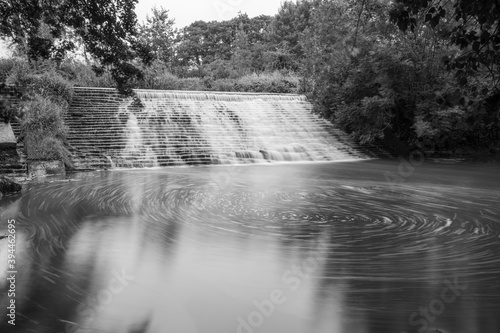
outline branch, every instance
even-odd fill
[[[365,4],[367,0],[363,0],[361,6],[360,10],[358,14],[358,17],[356,26],[354,39],[353,46],[354,47],[356,46],[357,40],[358,31],[361,19],[361,15],[362,15]]]

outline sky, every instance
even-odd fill
[[[170,18],[175,19],[175,27],[181,28],[186,26],[197,20],[209,21],[216,20],[218,21],[231,19],[236,16],[238,12],[247,13],[251,18],[262,14],[269,15],[276,15],[284,0],[179,0],[140,0],[136,6],[136,12],[139,22],[145,21],[146,15],[150,14],[153,6],[162,7],[169,10]],[[4,43],[0,41],[0,57],[4,57],[8,56],[8,52]]]
[[[140,23],[145,19],[146,15],[150,13],[153,6],[162,7],[168,10],[171,18],[175,19],[176,27],[181,28],[186,26],[197,20],[209,21],[216,20],[218,21],[231,19],[236,16],[238,12],[247,13],[251,18],[262,14],[269,15],[275,15],[280,7],[283,0],[180,0],[139,0],[136,11]]]

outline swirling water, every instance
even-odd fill
[[[466,164],[445,165],[428,162],[400,178],[397,185],[388,181],[387,173],[398,174],[399,161],[374,160],[344,163],[220,166],[113,171],[72,175],[70,179],[32,185],[21,197],[4,197],[0,203],[0,228],[4,232],[8,219],[15,219],[17,241],[16,326],[8,325],[5,313],[8,300],[4,292],[0,300],[1,332],[107,332],[250,333],[445,332],[500,333],[500,184],[498,164]],[[6,261],[3,257],[0,263],[0,287],[6,291]],[[1,239],[1,255],[5,255],[6,239]]]

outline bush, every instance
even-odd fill
[[[21,123],[21,129],[24,134],[27,150],[28,159],[45,160],[62,159],[66,166],[71,167],[70,154],[64,144],[67,132],[67,128],[63,121],[64,110],[60,105],[49,99],[36,94],[33,99],[23,103],[23,117]]]
[[[237,84],[238,80],[234,79],[220,79],[216,80],[211,80],[208,86],[209,90],[212,91],[230,92],[234,92],[238,91],[238,86]]]
[[[66,166],[71,167],[70,154],[65,146],[67,129],[64,123],[64,113],[73,98],[73,86],[63,75],[68,76],[66,72],[58,70],[55,64],[49,61],[44,61],[28,63],[24,61],[15,61],[11,62],[2,62],[5,66],[0,66],[0,70],[4,70],[7,84],[13,86],[20,91],[19,101],[17,99],[15,108],[9,99],[3,98],[0,110],[0,116],[7,120],[18,119],[21,126],[21,140],[25,140],[28,159],[49,160],[55,159],[63,160]]]
[[[203,78],[196,77],[184,78],[180,78],[171,73],[165,68],[153,67],[145,70],[145,75],[143,80],[137,83],[139,89],[178,90],[209,91],[238,92],[287,93],[298,93],[299,80],[298,77],[291,75],[285,75],[278,72],[263,74],[257,74],[247,75],[240,78],[223,78],[215,79],[211,76]]]
[[[144,78],[144,80],[138,83],[138,88],[143,89],[173,90],[206,90],[206,87],[202,79],[198,78],[179,78],[168,72],[166,72],[156,76],[148,76]]]
[[[234,91],[243,92],[250,92],[281,93],[298,93],[299,79],[295,76],[286,76],[277,72],[272,73],[246,75],[236,81]]]
[[[298,61],[294,60],[294,55],[288,52],[278,51],[267,51],[262,54],[262,63],[266,64],[266,70],[290,70],[297,71],[299,68]]]
[[[73,164],[70,158],[70,153],[61,140],[57,138],[48,136],[42,132],[29,132],[26,138],[27,146],[27,155],[29,159],[34,160],[62,160],[67,168],[73,168]]]
[[[5,82],[9,76],[16,64],[16,60],[10,58],[8,59],[0,59],[0,83]]]
[[[63,75],[76,86],[85,87],[93,87],[114,88],[116,87],[116,83],[109,72],[105,72],[98,76],[91,66],[85,64],[80,62],[74,61],[66,61],[61,64],[60,69],[59,69],[62,75]]]
[[[392,121],[394,104],[391,99],[377,96],[363,98],[359,104],[341,104],[336,110],[334,123],[340,127],[353,134],[354,138],[362,143],[372,142],[376,140],[384,138],[384,131]]]
[[[67,131],[67,127],[65,126],[63,118],[64,114],[64,110],[60,105],[49,99],[39,95],[37,95],[31,100],[27,101],[22,105],[23,117],[21,121],[21,128],[24,133],[37,132],[45,133],[49,137],[57,137],[63,139],[66,137]]]
[[[49,99],[66,108],[71,102],[73,95],[73,85],[51,67],[49,70],[38,73],[31,68],[28,63],[17,63],[14,67],[11,73],[7,79],[7,84],[15,86],[19,88],[27,98],[31,98],[34,95],[39,95]]]
[[[228,78],[236,79],[239,75],[236,69],[235,69],[230,61],[218,59],[205,66],[206,74],[215,80],[220,79],[230,79]]]

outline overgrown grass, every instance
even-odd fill
[[[16,64],[16,60],[11,58],[3,58],[1,59],[0,60],[0,83],[5,82],[11,73],[13,69]]]
[[[21,129],[25,139],[26,145],[26,152],[29,159],[36,160],[62,160],[68,168],[72,166],[70,158],[70,154],[64,143],[65,142],[68,129],[64,122],[63,118],[65,110],[61,105],[48,98],[36,94],[33,98],[23,103],[23,116],[21,122]]]
[[[9,75],[5,79],[6,83],[15,87],[23,93],[18,106],[18,111],[21,128],[21,140],[24,140],[28,159],[35,160],[62,160],[69,169],[73,166],[69,157],[70,153],[65,144],[68,130],[64,122],[64,114],[72,100],[73,94],[73,86],[52,63],[29,63],[22,61],[15,61],[11,63],[4,63],[3,69],[10,67]]]
[[[26,62],[16,62],[13,67],[9,75],[6,79],[7,84],[17,87],[22,93],[25,99],[30,99],[37,95],[42,96],[66,108],[71,102],[73,95],[73,84],[62,76],[55,67],[45,66],[41,68],[35,68]]]

